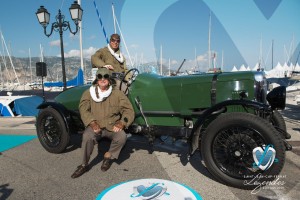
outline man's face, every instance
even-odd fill
[[[98,86],[99,85],[101,90],[105,90],[108,89],[109,83],[108,77],[109,77],[107,74],[103,75],[101,73],[100,77],[99,74],[97,78],[98,82]]]
[[[112,38],[110,41],[110,45],[112,49],[117,50],[119,47],[120,40],[115,38]]]

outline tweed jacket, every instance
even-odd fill
[[[92,98],[89,89],[84,92],[81,98],[79,105],[79,111],[83,122],[86,127],[93,121],[96,120],[99,125],[101,129],[106,129],[112,131],[114,126],[117,121],[121,121],[124,126],[127,127],[133,122],[135,115],[133,108],[129,100],[125,94],[121,91],[115,88],[113,88],[111,93],[106,99],[101,102],[95,102]]]
[[[123,73],[124,73],[127,68],[126,67],[126,63],[125,59],[123,63],[120,63],[110,52],[108,48],[109,47],[104,47],[95,52],[96,53],[91,56],[92,67],[95,68],[99,68],[104,66],[105,65],[112,65],[114,68],[114,72]],[[120,53],[120,50],[119,50],[115,53]]]

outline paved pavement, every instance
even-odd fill
[[[0,117],[0,134],[11,134],[30,135],[36,135],[35,125],[35,121],[36,121],[35,117]]]
[[[286,162],[281,174],[283,176],[280,181],[284,182],[283,186],[277,188],[261,189],[257,194],[251,194],[251,191],[232,188],[219,183],[209,174],[201,160],[200,154],[198,153],[190,158],[186,157],[183,152],[187,149],[185,143],[179,142],[174,144],[168,143],[164,145],[158,144],[154,146],[154,153],[150,154],[150,149],[146,140],[137,136],[130,137],[118,161],[114,163],[108,172],[102,172],[100,168],[103,157],[103,153],[108,149],[109,142],[104,140],[100,144],[93,152],[90,171],[77,179],[71,179],[70,177],[81,160],[81,152],[80,147],[81,135],[74,135],[71,142],[73,145],[65,152],[61,154],[51,154],[44,150],[37,139],[31,141],[20,146],[4,152],[0,156],[0,200],[5,199],[13,200],[17,199],[26,200],[50,200],[54,199],[69,200],[82,200],[95,199],[99,193],[112,185],[125,181],[146,178],[154,178],[171,180],[177,182],[187,185],[192,188],[197,192],[205,199],[299,199],[300,193],[300,186],[299,182],[300,172],[300,159],[299,155],[300,141],[300,106],[296,105],[292,97],[294,93],[287,94],[287,107],[282,113],[285,118],[288,130],[292,137],[289,141],[293,144],[293,151],[286,152]],[[0,118],[0,134],[14,134],[35,135],[35,118],[27,117],[21,117],[19,118]]]

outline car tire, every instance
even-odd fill
[[[67,130],[66,124],[65,123],[60,113],[56,110],[50,107],[44,109],[42,109],[39,114],[37,118],[37,135],[39,140],[42,145],[48,152],[53,153],[60,153],[64,151],[69,143],[70,139],[70,136]]]
[[[280,135],[269,122],[255,115],[247,113],[230,113],[222,114],[209,124],[201,140],[201,154],[207,168],[212,175],[221,182],[227,185],[244,189],[250,189],[257,188],[257,185],[251,183],[252,180],[260,174],[263,176],[257,181],[261,183],[267,183],[265,181],[271,181],[277,177],[284,166],[285,158],[285,149]],[[254,165],[255,163],[252,150],[257,147],[261,147],[264,145],[272,145],[276,152],[276,161],[270,167],[265,170],[263,170]]]

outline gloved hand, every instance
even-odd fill
[[[110,70],[114,70],[114,67],[111,65],[105,65],[102,67],[106,68]]]
[[[124,129],[125,125],[120,121],[117,121],[114,126],[113,129],[114,132],[118,132]]]
[[[95,134],[99,134],[101,130],[100,126],[96,121],[92,121],[89,125],[93,130]]]

